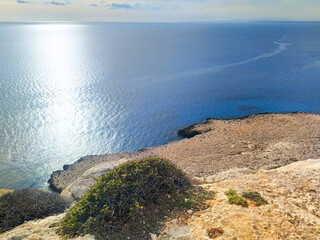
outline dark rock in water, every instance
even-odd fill
[[[60,170],[56,170],[58,171],[54,171],[51,175],[49,181],[48,179],[49,187],[50,189],[56,192],[61,193],[63,189],[62,187],[57,187],[59,186],[55,184],[55,179],[59,177],[62,171]]]
[[[65,164],[64,166],[63,164],[63,170],[67,170],[70,166],[69,164]]]
[[[202,131],[197,130],[195,127],[195,125],[192,125],[184,129],[178,131],[177,134],[183,137],[190,138],[202,133]]]
[[[184,129],[178,131],[177,134],[183,137],[190,138],[191,138],[197,135],[207,132],[211,130],[212,129],[205,124],[208,124],[212,119],[207,118],[204,124],[194,124]]]

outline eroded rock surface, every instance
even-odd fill
[[[158,240],[170,240],[177,239],[181,240],[192,239],[196,240],[209,239],[252,240],[255,239],[267,240],[280,239],[290,239],[295,240],[299,239],[320,240],[320,159],[318,160],[308,160],[295,163],[273,170],[262,170],[256,173],[247,175],[246,174],[220,182],[204,185],[205,189],[217,191],[216,199],[209,202],[210,208],[202,212],[194,213],[188,220],[180,219],[174,219],[166,223]],[[235,189],[240,194],[245,191],[258,191],[270,204],[257,207],[250,203],[248,208],[229,204],[224,193],[229,189]]]
[[[190,176],[195,177],[207,177],[227,170],[236,168],[241,169],[245,168],[256,169],[275,166],[283,166],[299,160],[312,159],[320,158],[320,115],[301,113],[290,113],[288,114],[267,114],[255,115],[240,119],[226,120],[208,119],[205,124],[198,124],[193,126],[199,134],[189,139],[185,139],[155,148],[153,151],[157,155],[167,158],[175,163]]]
[[[32,221],[30,221],[0,235],[0,240],[62,240],[61,236],[56,234],[56,226],[51,226],[55,223],[58,223],[66,214],[59,214],[61,215],[46,217],[48,218]],[[94,240],[94,236],[87,235],[82,237],[72,238],[75,240]]]
[[[100,167],[105,168],[107,171],[110,166],[113,166],[124,159],[128,161],[146,157],[155,156],[148,151],[139,151],[132,153],[125,153],[108,154],[96,156],[87,156],[80,159],[74,163],[70,165],[64,165],[63,168],[65,170],[58,170],[53,172],[48,182],[51,188],[57,192],[61,192],[77,180],[84,179],[88,178],[87,174],[91,174],[93,178],[97,180],[97,177],[101,175]],[[85,172],[90,171],[87,173]]]
[[[73,199],[77,200],[82,198],[84,194],[88,191],[88,189],[96,183],[99,178],[107,173],[119,165],[128,161],[127,159],[119,159],[119,160],[111,162],[112,161],[108,162],[101,163],[91,168],[85,172],[74,182],[66,188],[60,194],[68,199],[74,200]]]

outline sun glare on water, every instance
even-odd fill
[[[37,34],[36,43],[34,46],[39,65],[42,70],[42,81],[37,85],[41,90],[45,92],[43,100],[46,106],[45,117],[46,121],[43,123],[47,125],[47,134],[46,138],[53,139],[56,143],[56,147],[64,147],[69,144],[74,135],[84,130],[86,125],[82,118],[85,114],[83,108],[81,108],[81,96],[78,96],[84,84],[82,76],[85,76],[86,67],[85,64],[81,64],[81,59],[78,57],[82,47],[81,37],[70,34],[70,28],[81,27],[76,25],[54,24],[42,24],[35,26],[34,32]],[[72,143],[73,146],[77,146],[77,143]]]

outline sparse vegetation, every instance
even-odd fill
[[[260,194],[261,193],[251,191],[249,192],[244,192],[243,191],[242,196],[245,198],[255,202],[257,207],[258,206],[259,206],[268,204],[267,200],[264,199]]]
[[[66,237],[72,237],[77,235],[89,233],[94,234],[97,239],[128,239],[147,239],[150,232],[156,233],[159,230],[164,219],[174,212],[180,211],[184,209],[202,209],[206,207],[205,200],[213,197],[213,193],[209,193],[198,187],[192,187],[184,173],[167,160],[155,157],[133,161],[123,164],[101,177],[98,181],[73,208],[69,211],[57,230]]]
[[[237,192],[235,190],[231,189],[229,189],[229,190],[225,192],[225,195],[229,196],[233,195],[237,195]]]
[[[272,165],[268,167],[267,166],[267,170],[272,170],[282,167],[279,165]]]
[[[246,199],[244,197],[237,195],[229,195],[228,198],[230,204],[240,205],[241,206],[248,207],[248,203]]]
[[[237,195],[237,192],[235,190],[231,189],[230,189],[224,193],[226,194],[224,195],[227,195],[229,203],[232,204],[238,205],[246,207],[248,206],[248,202],[247,201],[244,197]]]
[[[184,198],[185,206],[182,207],[194,210],[203,210],[207,208],[208,206],[206,202],[206,200],[213,199],[216,192],[214,191],[210,191],[210,192],[205,190],[200,187],[193,186],[184,193],[188,198]],[[191,202],[192,204],[189,203]]]
[[[209,184],[210,183],[207,178],[204,178],[202,182],[202,184]]]
[[[265,205],[268,204],[267,200],[264,199],[260,194],[260,193],[254,191],[244,192],[243,191],[242,196],[239,196],[235,190],[231,189],[230,189],[224,193],[227,195],[229,203],[231,204],[240,205],[246,207],[248,206],[248,203],[246,199],[247,199],[256,203],[254,204],[257,206]]]
[[[246,175],[255,174],[259,171],[256,170],[250,170],[250,171],[246,173]]]
[[[37,189],[22,189],[12,192],[10,192],[0,197],[0,233],[11,229],[27,221],[46,217],[53,214],[63,212],[68,204],[60,195],[46,191]]]
[[[300,161],[296,158],[290,158],[290,160],[291,162],[295,162]]]

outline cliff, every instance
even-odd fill
[[[132,153],[109,154],[98,156],[88,156],[67,167],[62,171],[55,172],[50,179],[50,183],[53,188],[62,191],[65,196],[80,198],[87,189],[97,181],[97,179],[119,163],[141,158],[156,156],[166,158],[174,163],[192,178],[197,179],[203,179],[215,175],[216,180],[223,180],[226,174],[236,176],[240,173],[266,168],[272,168],[286,165],[299,160],[320,158],[320,115],[301,113],[290,113],[288,114],[261,114],[233,120],[209,119],[203,124],[196,124],[183,131],[185,135],[190,134],[195,137],[174,142],[161,146],[148,148]]]
[[[237,177],[233,177],[223,181],[206,184],[202,186],[209,190],[217,191],[215,199],[209,202],[210,207],[204,211],[198,212],[190,212],[186,215],[168,220],[162,230],[160,236],[150,235],[155,239],[161,240],[214,239],[246,240],[257,239],[301,239],[318,240],[320,236],[320,159],[316,160],[309,160],[297,162],[286,166],[271,170],[261,170],[247,174],[241,174]],[[0,240],[11,239],[25,239],[29,240],[34,239],[62,239],[55,232],[55,228],[52,224],[59,221],[65,214],[44,219],[26,223],[10,231],[0,235]],[[224,192],[229,189],[234,189],[240,193],[244,191],[258,191],[267,200],[269,204],[261,206],[257,206],[251,201],[248,207],[244,207],[230,204],[227,200]],[[93,236],[84,236],[77,239],[94,239]]]

